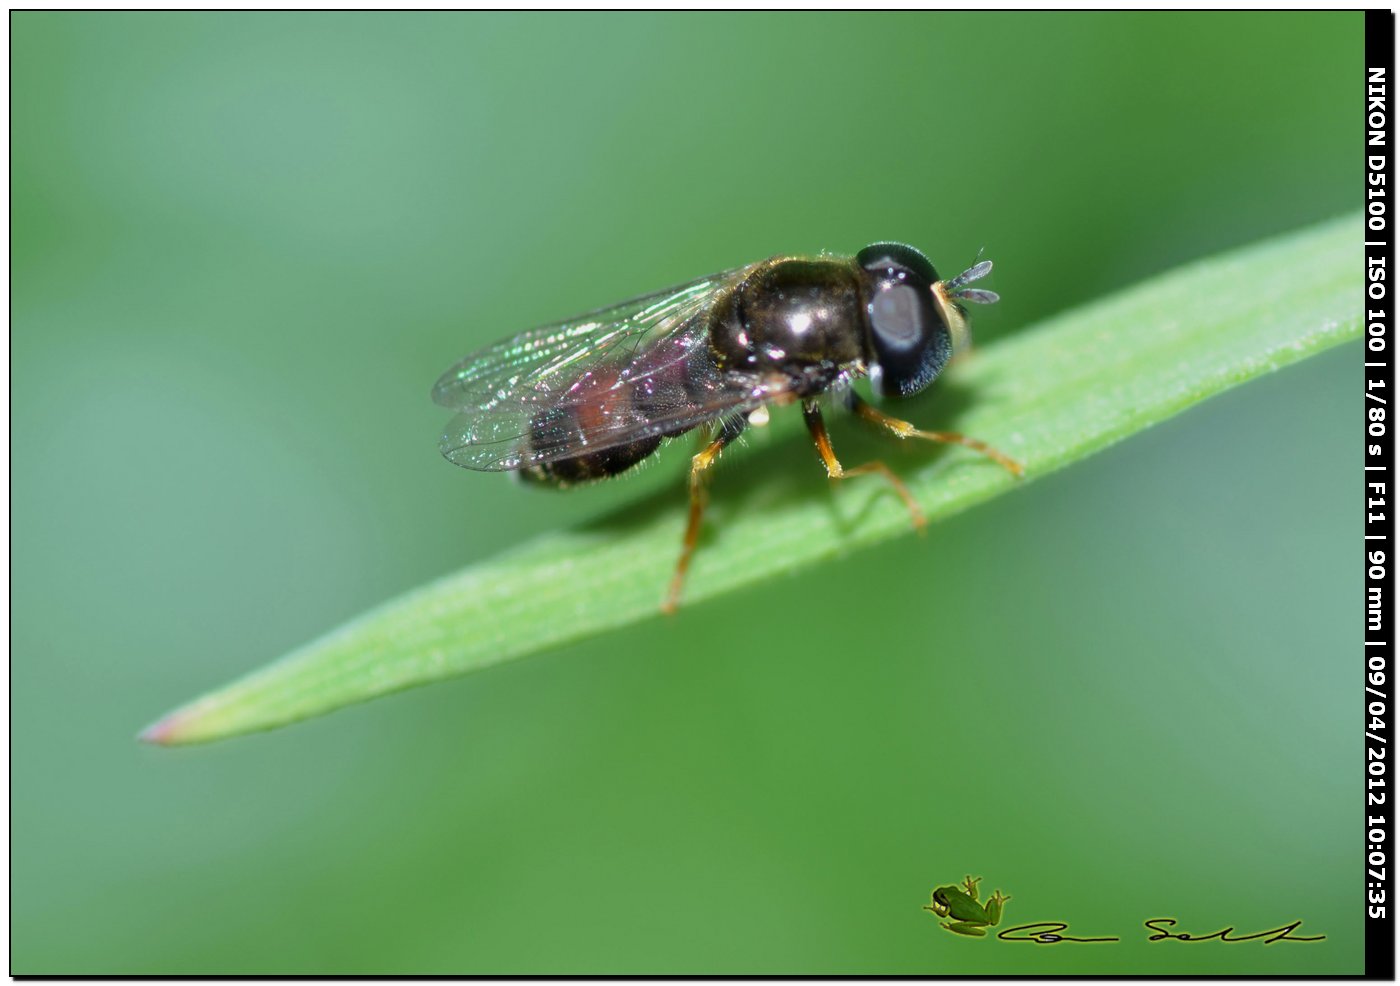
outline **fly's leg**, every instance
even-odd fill
[[[663,612],[673,613],[677,608],[690,563],[699,538],[704,510],[708,501],[708,472],[726,446],[741,434],[747,422],[746,416],[737,415],[723,421],[717,436],[692,458],[689,483],[690,504],[688,522],[681,551],[666,599],[661,606]]]
[[[958,433],[920,430],[910,423],[885,414],[862,399],[852,391],[848,391],[847,404],[862,419],[881,427],[901,438],[917,438],[940,443],[961,445],[978,452],[996,462],[1016,477],[1024,476],[1024,467],[1017,461],[985,443]]]
[[[926,520],[919,506],[903,482],[882,461],[875,461],[850,469],[845,469],[835,455],[818,404],[814,401],[804,401],[803,406],[804,419],[829,477],[834,480],[847,478],[866,473],[878,473],[884,476],[904,502],[909,511],[915,528],[921,532],[926,528]]]

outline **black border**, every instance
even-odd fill
[[[1393,518],[1389,501],[1396,491],[1391,479],[1393,454],[1392,303],[1394,224],[1391,109],[1390,91],[1394,76],[1394,13],[1386,10],[1368,10],[1365,15],[1365,139],[1366,279],[1363,296],[1366,315],[1364,422],[1364,593],[1366,601],[1363,659],[1365,734],[1363,855],[1365,916],[1365,978],[1394,980],[1394,881],[1389,878],[1395,861],[1392,811],[1397,803],[1387,745],[1393,712],[1392,612]]]

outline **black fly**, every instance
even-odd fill
[[[675,609],[701,527],[707,470],[761,408],[799,402],[819,454],[832,479],[878,471],[896,488],[920,528],[925,519],[903,483],[881,461],[845,469],[833,452],[817,401],[821,393],[866,375],[879,398],[911,396],[925,389],[970,336],[966,303],[995,303],[997,294],[967,286],[991,271],[988,260],[944,282],[924,255],[906,244],[884,243],[866,247],[854,257],[775,257],[522,333],[465,358],[440,378],[433,390],[433,401],[458,412],[441,437],[441,451],[451,462],[476,470],[516,471],[527,480],[563,487],[617,475],[654,453],[664,439],[703,427],[707,444],[691,461],[689,520],[681,554],[663,609]],[[968,446],[1020,476],[1021,465],[983,443],[955,433],[923,431],[881,412],[842,385],[843,399],[857,415],[898,435]]]

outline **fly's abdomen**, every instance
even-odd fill
[[[656,452],[664,438],[682,434],[694,425],[668,428],[664,422],[678,410],[689,407],[694,399],[686,360],[627,374],[605,367],[594,368],[572,383],[569,400],[541,410],[531,419],[525,445],[526,459],[535,463],[519,470],[522,479],[563,488],[606,478],[623,473]],[[556,450],[570,449],[574,454],[556,455]]]
[[[655,452],[662,442],[662,435],[656,435],[578,455],[546,462],[521,469],[518,474],[525,481],[563,488],[615,476],[633,467]],[[557,427],[578,428],[581,408],[565,408],[545,413],[532,422],[532,437],[539,431],[551,431]]]

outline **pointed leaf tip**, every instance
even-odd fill
[[[138,741],[159,745],[168,745],[170,741],[172,726],[169,716],[150,725],[140,732],[136,737]]]
[[[188,741],[187,731],[189,717],[184,709],[167,714],[141,731],[136,737],[138,741],[163,746],[174,746]]]

